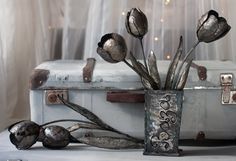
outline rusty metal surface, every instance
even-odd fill
[[[65,99],[66,100],[70,99],[69,98],[68,90],[45,90],[45,99],[46,105],[58,105],[63,104],[58,97],[58,95],[59,95]]]
[[[83,61],[73,60],[59,60],[55,61],[45,62],[38,66],[37,69],[42,69],[50,71],[47,81],[43,85],[38,87],[37,90],[50,89],[85,89],[98,90],[102,89],[111,90],[117,89],[124,90],[134,90],[141,89],[143,86],[138,75],[125,65],[122,63],[112,64],[104,62],[96,62],[96,66],[94,70],[92,83],[84,83],[83,78],[82,70],[86,63]],[[220,73],[224,72],[235,73],[235,65],[231,62],[209,61],[196,61],[195,63],[199,65],[207,67],[207,81],[199,81],[197,73],[194,69],[190,69],[188,80],[184,89],[195,89],[201,87],[206,89],[210,89],[214,88],[221,89],[220,83],[219,78]],[[168,61],[157,61],[160,76],[163,81],[166,76],[166,66],[168,66],[170,62]]]
[[[145,94],[145,144],[144,155],[163,155],[178,156],[179,154],[178,144],[179,138],[181,120],[182,110],[183,95],[183,91],[160,91],[148,90]]]
[[[143,103],[145,102],[144,95],[145,94],[135,91],[137,92],[127,91],[109,91],[108,93],[107,91],[107,96],[106,100],[110,102],[116,103],[120,102],[118,103]]]
[[[86,65],[83,69],[83,79],[85,83],[90,83],[92,80],[93,71],[95,66],[96,60],[95,58],[89,58],[87,59],[87,63]]]
[[[205,139],[205,133],[202,131],[198,132],[198,133],[196,137],[196,141],[204,141]]]
[[[192,61],[191,67],[196,69],[198,73],[199,80],[203,81],[207,79],[207,68],[203,66],[201,66],[193,62]]]
[[[206,67],[203,66],[199,66],[198,69],[198,76],[201,81],[203,81],[207,79],[207,71]]]
[[[41,69],[35,69],[32,74],[30,80],[30,89],[35,90],[33,89],[37,89],[41,86],[47,81],[49,73],[50,73],[49,70]]]
[[[233,74],[231,73],[221,73],[220,77],[220,81],[222,88],[222,90],[221,95],[222,99],[221,103],[224,104],[236,104],[236,91],[233,85]]]

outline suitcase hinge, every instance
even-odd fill
[[[233,87],[233,74],[231,73],[221,73],[220,78],[220,80],[222,88],[222,104],[236,104],[236,91]]]

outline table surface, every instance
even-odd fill
[[[113,150],[101,149],[79,144],[72,144],[66,148],[62,150],[50,150],[42,147],[41,143],[36,143],[31,149],[27,150],[18,150],[10,143],[9,138],[9,132],[5,131],[0,134],[0,161],[7,161],[7,160],[11,161],[15,159],[20,159],[23,161],[43,161],[41,160],[50,161],[70,161],[122,161],[155,161],[170,161],[175,160],[197,161],[201,160],[214,161],[218,160],[220,161],[224,160],[225,161],[236,161],[236,145],[226,146],[208,147],[180,146],[181,149],[183,149],[183,155],[179,157],[150,156],[143,156],[143,150]]]

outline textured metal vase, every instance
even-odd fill
[[[183,96],[183,91],[173,90],[147,90],[145,94],[145,144],[144,155],[158,155],[175,156],[179,156],[179,152],[178,145],[180,129],[181,121],[182,108]]]

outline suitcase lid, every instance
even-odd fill
[[[97,61],[94,69],[92,78],[90,83],[85,83],[83,77],[83,69],[86,65],[86,61],[78,60],[57,60],[53,61],[48,61],[41,64],[35,68],[31,77],[31,90],[50,89],[96,89],[94,90],[104,89],[109,90],[109,89],[132,90],[136,90],[143,89],[139,76],[131,69],[127,65],[122,62],[114,64],[109,63],[104,61]],[[207,78],[203,81],[199,79],[198,73],[196,68],[191,68],[189,74],[185,89],[212,89],[221,88],[220,75],[223,73],[230,73],[234,74],[236,70],[236,66],[233,62],[227,61],[195,61],[195,63],[201,66],[205,66],[207,70]],[[162,80],[162,84],[164,84],[165,78],[170,61],[157,61],[158,69]],[[235,79],[233,79],[233,85],[235,85]]]

